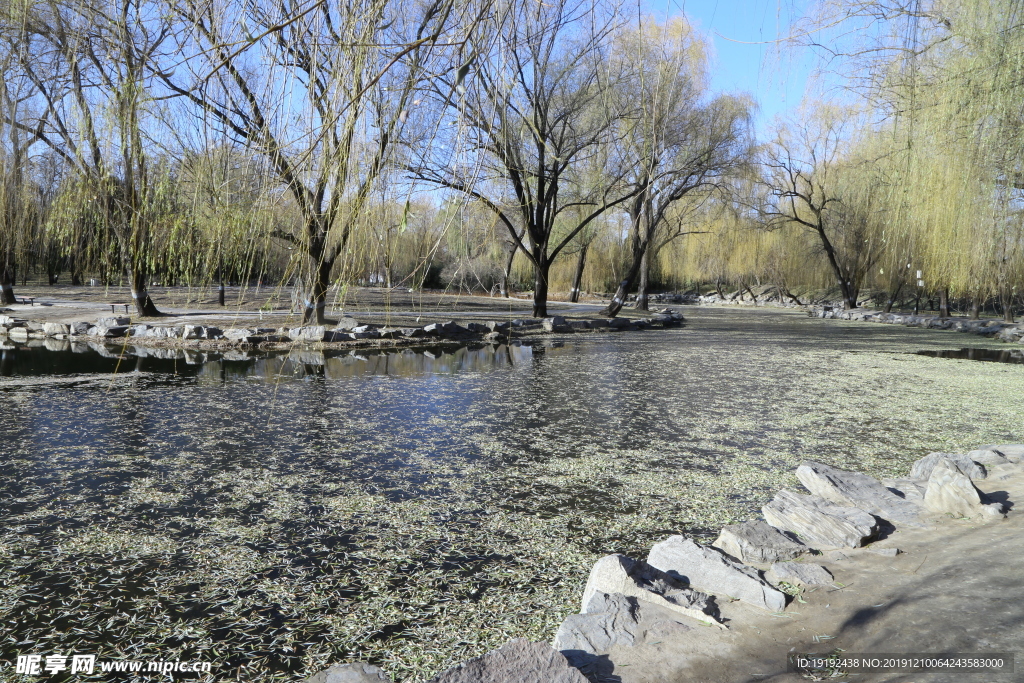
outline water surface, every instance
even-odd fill
[[[512,637],[550,639],[563,617],[575,610],[592,561],[612,551],[644,557],[651,544],[674,532],[711,539],[723,523],[749,518],[783,486],[798,486],[791,470],[806,457],[880,476],[898,474],[929,451],[962,451],[983,443],[1021,441],[1024,410],[1019,398],[1024,366],[921,356],[916,351],[949,349],[963,339],[959,333],[806,318],[790,311],[688,308],[689,325],[675,330],[569,336],[556,343],[381,353],[196,354],[126,347],[5,349],[0,352],[0,517],[0,659],[73,650],[117,658],[214,661],[214,679],[291,680],[334,662],[363,658],[382,665],[397,679],[424,680],[456,661],[482,653]]]

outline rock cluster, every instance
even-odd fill
[[[132,324],[129,317],[104,317],[95,322],[53,323],[38,323],[0,315],[0,336],[8,336],[16,342],[31,339],[70,339],[76,337],[111,339],[127,337],[158,340],[215,341],[223,345],[257,345],[267,343],[315,344],[388,339],[415,339],[445,341],[481,340],[488,343],[500,344],[525,335],[548,333],[568,334],[592,330],[637,330],[655,327],[667,328],[680,325],[686,321],[683,315],[670,309],[664,309],[650,318],[638,319],[618,318],[568,321],[560,315],[542,319],[519,319],[508,321],[469,322],[464,326],[452,321],[428,324],[421,327],[401,328],[359,323],[355,318],[343,317],[333,329],[322,325],[274,328],[253,327],[221,329],[213,326]]]
[[[607,660],[613,649],[659,642],[667,636],[710,625],[723,629],[716,600],[739,600],[774,613],[784,611],[790,588],[832,584],[833,573],[814,562],[795,561],[814,554],[838,562],[852,549],[873,541],[884,528],[931,527],[946,516],[987,520],[1005,516],[1005,507],[977,489],[972,480],[1004,476],[1024,469],[1024,444],[985,445],[966,454],[931,453],[915,462],[906,478],[882,481],[861,473],[844,471],[811,460],[800,465],[795,473],[810,495],[781,490],[762,510],[765,518],[725,526],[713,544],[708,546],[678,534],[653,545],[645,562],[616,553],[599,559],[593,566],[582,597],[580,613],[566,618],[556,633],[552,646],[517,639],[494,651],[457,666],[431,679],[431,683],[532,683],[536,681],[580,682],[588,680],[580,671],[595,674],[612,664]],[[368,682],[379,678],[314,678],[306,683]],[[900,552],[895,547],[864,549],[888,557]]]
[[[825,306],[808,309],[808,315],[817,318],[875,322],[931,329],[950,330],[996,338],[1006,342],[1024,344],[1024,324],[1007,323],[1000,320],[972,320],[961,318],[945,318],[933,316],[888,313],[867,309],[844,310],[836,307]]]

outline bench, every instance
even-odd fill
[[[115,308],[123,306],[126,314],[130,312],[129,311],[131,304],[125,303],[110,303],[112,314],[116,312]]]
[[[19,302],[23,305],[27,305],[34,306],[34,297],[19,297]]]

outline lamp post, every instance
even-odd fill
[[[921,279],[922,277],[922,273],[921,269],[916,271],[917,283],[917,291],[915,301],[914,315],[919,315],[919,305],[923,287],[925,282]]]

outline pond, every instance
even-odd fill
[[[675,532],[711,540],[723,524],[750,518],[783,486],[799,487],[792,472],[807,457],[879,476],[903,474],[913,460],[933,451],[962,451],[983,443],[1022,441],[1024,367],[917,355],[957,345],[958,333],[808,318],[788,310],[687,309],[688,326],[674,330],[583,335],[529,345],[372,353],[198,354],[126,348],[8,348],[0,352],[0,661],[24,654],[95,653],[99,659],[210,661],[208,680],[293,681],[336,662],[365,659],[383,667],[397,680],[424,681],[446,667],[517,637],[547,640],[578,604],[591,564],[612,551],[644,558],[650,545]]]

